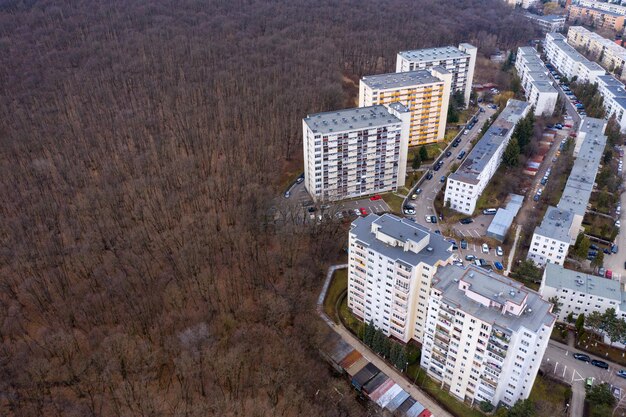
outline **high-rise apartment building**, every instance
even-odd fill
[[[506,107],[471,151],[458,169],[448,177],[444,198],[445,203],[449,208],[462,213],[472,215],[479,197],[500,165],[503,153],[507,146],[516,125],[528,112],[530,108],[527,102],[512,99],[508,101]]]
[[[406,107],[398,102],[386,107],[381,105],[314,114],[303,119],[303,139],[305,187],[315,201],[331,201],[377,193],[393,191],[404,185],[408,144],[408,133],[410,113]]]
[[[486,401],[494,405],[503,404],[510,406],[529,396],[551,334],[556,318],[551,312],[553,305],[543,300],[539,294],[510,279],[474,266],[463,268],[455,266],[446,266],[438,270],[434,277],[428,304],[428,311],[420,366],[446,390],[457,399],[472,404]]]
[[[408,145],[413,146],[439,141],[444,139],[450,91],[452,79],[452,73],[441,67],[435,67],[429,70],[424,70],[366,76],[360,80],[359,99],[359,106],[386,105],[393,103],[400,103],[406,106],[410,113],[410,123]]]
[[[386,334],[404,342],[414,339],[421,343],[424,330],[431,281],[439,266],[450,263],[453,259],[452,244],[430,230],[407,219],[402,219],[389,214],[380,216],[373,214],[356,219],[352,224],[349,237],[348,306],[354,314],[366,322],[371,322]]]
[[[461,43],[458,48],[451,46],[406,51],[399,52],[397,56],[396,67],[396,72],[404,72],[428,69],[440,66],[446,69],[452,73],[451,94],[458,91],[462,93],[464,97],[465,105],[469,105],[471,91],[477,52],[477,48],[467,43]]]

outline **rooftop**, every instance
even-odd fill
[[[441,235],[435,234],[425,227],[409,220],[389,214],[379,215],[371,214],[365,217],[358,218],[352,223],[350,233],[363,245],[392,259],[399,260],[411,266],[416,266],[421,263],[433,266],[448,259],[452,256],[451,250],[452,244],[444,239]],[[427,238],[427,245],[417,253],[405,250],[399,246],[391,246],[377,239],[372,230],[372,224],[380,227],[379,231],[396,239],[404,241],[408,239],[419,241]]]
[[[602,75],[598,77],[598,83],[603,87],[614,97],[626,97],[626,90],[624,84],[612,76],[610,75]]]
[[[596,11],[601,13],[602,14],[618,17],[623,16],[623,14],[617,13],[599,8],[589,6],[577,5],[572,4],[571,7],[576,7],[584,9],[588,9]]]
[[[568,269],[552,263],[547,263],[544,273],[543,285],[559,289],[567,289],[617,301],[621,303],[625,298],[619,281],[613,281],[613,280]]]
[[[469,55],[455,47],[451,46],[447,46],[441,47],[423,49],[404,51],[399,52],[398,55],[409,61],[418,62],[425,62],[446,59],[469,58]]]
[[[563,242],[570,242],[569,231],[573,221],[573,214],[568,210],[561,210],[553,206],[549,206],[540,225],[535,230],[535,234],[551,238]]]
[[[556,23],[565,22],[565,16],[561,15],[541,15],[543,16],[527,13],[526,16],[531,19],[536,20],[542,21],[550,23]]]
[[[523,196],[515,194],[510,194],[510,201],[507,203],[506,208],[502,208],[498,209],[487,231],[487,235],[494,235],[498,237],[504,237],[506,234],[523,203]]]
[[[538,91],[544,93],[553,93],[558,94],[557,90],[554,87],[550,81],[544,80],[533,80],[533,84]]]
[[[520,283],[495,273],[487,271],[476,266],[469,266],[465,268],[452,265],[439,268],[433,280],[433,288],[441,291],[443,299],[447,302],[455,305],[465,313],[484,321],[512,331],[516,331],[523,327],[537,333],[544,326],[551,326],[557,318],[551,312],[552,305],[542,299],[539,294],[525,287]],[[486,307],[482,304],[469,298],[458,286],[461,281],[470,284],[470,290],[498,303],[503,304],[508,301],[518,304],[525,301],[526,307],[522,315],[503,314],[500,309]]]
[[[455,173],[451,174],[449,178],[474,184],[479,182],[479,177],[485,167],[494,156],[499,147],[502,145],[510,131],[514,128],[515,124],[522,118],[528,106],[527,102],[511,99],[508,102],[506,107],[471,151],[465,160]]]
[[[571,33],[575,33],[579,34],[590,41],[594,41],[604,48],[609,50],[614,56],[618,56],[622,59],[626,59],[626,49],[616,44],[612,40],[605,38],[594,32],[592,32],[585,28],[581,26],[571,26],[568,31],[568,35]]]
[[[365,76],[361,78],[361,82],[373,89],[386,89],[403,88],[428,84],[439,83],[443,83],[443,81],[432,75],[430,71],[424,70],[394,73]],[[438,66],[439,71],[448,72],[448,71]]]
[[[387,107],[380,105],[355,108],[319,113],[310,115],[303,119],[312,132],[317,133],[329,133],[368,129],[386,126],[393,124],[401,124],[400,119],[389,113]]]

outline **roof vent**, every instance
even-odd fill
[[[428,252],[432,252],[433,250],[433,248],[432,247],[428,247],[426,248]]]
[[[512,289],[509,293],[510,296],[515,296],[516,294],[517,293],[513,290]]]
[[[469,274],[469,278],[473,278],[474,276],[474,272],[470,272]]]

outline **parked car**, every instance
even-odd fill
[[[431,223],[431,216],[429,215],[425,215],[425,220],[427,223]]]
[[[466,151],[461,151],[461,152],[457,157],[458,160],[462,160],[464,157],[466,153]]]
[[[371,201],[376,201],[381,199],[382,197],[379,195],[375,195],[371,197],[370,198]]]
[[[541,181],[541,183],[540,181],[541,185],[546,185],[548,180],[548,179],[549,178],[544,176]]]
[[[366,209],[364,208],[359,208],[359,210],[362,216],[367,216],[368,213]]]
[[[497,209],[495,208],[487,208],[489,209],[484,209],[483,212],[484,215],[495,215],[497,213]]]
[[[618,251],[618,245],[616,244],[612,244],[611,247],[611,253],[616,254]]]
[[[413,206],[409,205],[405,205],[403,208],[404,215],[405,214],[407,214],[412,215],[416,213],[415,209]]]
[[[452,152],[451,151],[447,151],[445,154],[446,157],[448,157],[452,155]]]
[[[609,279],[612,279],[612,270],[608,269],[606,271],[605,277]]]
[[[489,247],[487,243],[483,243],[482,246],[482,253],[489,253]]]
[[[359,216],[361,215],[361,213],[359,209],[354,209],[353,211],[354,215]]]
[[[300,184],[301,183],[304,181],[304,176],[300,176],[296,179],[296,183]]]
[[[533,198],[534,201],[537,202],[539,201],[540,197],[540,195],[536,194],[535,194]]]
[[[494,265],[496,269],[501,271],[502,270],[504,269],[503,264],[500,262],[496,261],[495,263],[494,261]]]
[[[605,362],[600,360],[591,360],[591,364],[597,367],[604,369],[608,369],[609,367],[608,363]]]
[[[473,219],[471,218],[464,218],[460,220],[460,223],[463,224],[469,224],[473,222]]]
[[[615,226],[618,228],[622,227],[621,226],[621,224],[620,220],[618,220],[615,222]]]
[[[446,177],[445,175],[441,177],[440,182],[443,183],[446,181]]]
[[[501,246],[498,246],[496,250],[496,255],[498,256],[502,256],[504,255],[503,250]]]
[[[461,249],[467,249],[468,245],[467,241],[463,239],[460,241],[460,245]]]
[[[626,370],[618,370],[617,372],[616,370],[616,375],[617,375],[622,378],[626,378]]]
[[[437,217],[435,215],[431,215],[431,223],[437,223]]]
[[[290,196],[290,191],[286,191],[284,194],[284,198],[289,198]]]
[[[604,277],[605,276],[605,272],[606,272],[605,268],[601,267],[598,270],[598,276]]]
[[[469,261],[473,261],[477,258],[473,255],[467,255],[466,254],[465,259]]]
[[[575,359],[586,362],[590,362],[591,360],[589,356],[585,354],[575,353],[574,352],[573,356]]]
[[[460,142],[455,141],[452,143],[452,147],[456,147],[454,148],[458,147],[458,146]]]
[[[426,176],[426,179],[429,180],[433,178],[433,173],[429,171]]]

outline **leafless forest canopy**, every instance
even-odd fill
[[[325,329],[315,315],[314,303],[326,265],[335,259],[345,241],[345,229],[334,226],[304,228],[296,225],[266,226],[262,221],[271,197],[280,192],[281,174],[301,164],[301,118],[307,113],[343,107],[350,100],[341,79],[393,70],[397,50],[470,41],[487,51],[496,46],[511,47],[532,36],[521,20],[497,0],[271,0],[21,1],[0,0],[0,209],[0,414],[12,416],[357,416],[376,414],[349,395],[337,396],[330,371],[317,355],[317,343]]]

